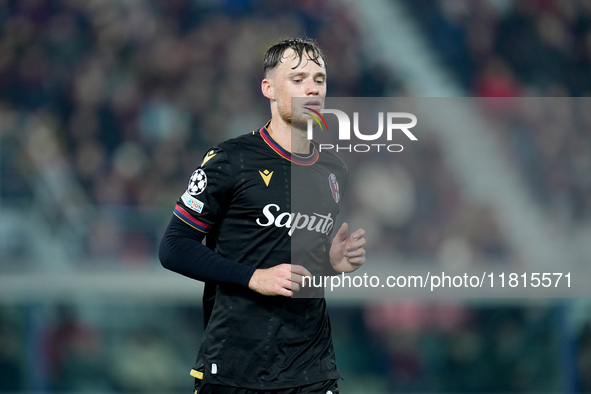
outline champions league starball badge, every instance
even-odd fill
[[[207,177],[205,173],[202,169],[197,169],[192,175],[189,182],[187,191],[194,196],[198,195],[204,191],[207,185]]]

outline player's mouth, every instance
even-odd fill
[[[322,102],[319,100],[309,100],[311,101],[307,101],[304,103],[304,107],[307,108],[313,109],[319,111],[323,108]]]

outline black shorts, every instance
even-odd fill
[[[286,389],[268,390],[259,390],[209,384],[200,379],[195,379],[195,389],[194,394],[338,394],[339,392],[337,380],[324,381],[304,386]]]

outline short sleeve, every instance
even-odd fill
[[[188,181],[187,188],[178,201],[173,214],[188,225],[206,235],[218,222],[222,216],[232,196],[234,183],[231,165],[225,152],[218,147],[214,147],[205,154],[199,167],[193,172]]]

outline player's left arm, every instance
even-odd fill
[[[330,262],[334,270],[340,273],[342,272],[346,273],[355,271],[363,265],[366,261],[364,248],[366,243],[365,234],[365,230],[360,228],[348,235],[348,223],[343,223],[332,241],[329,253]]]

